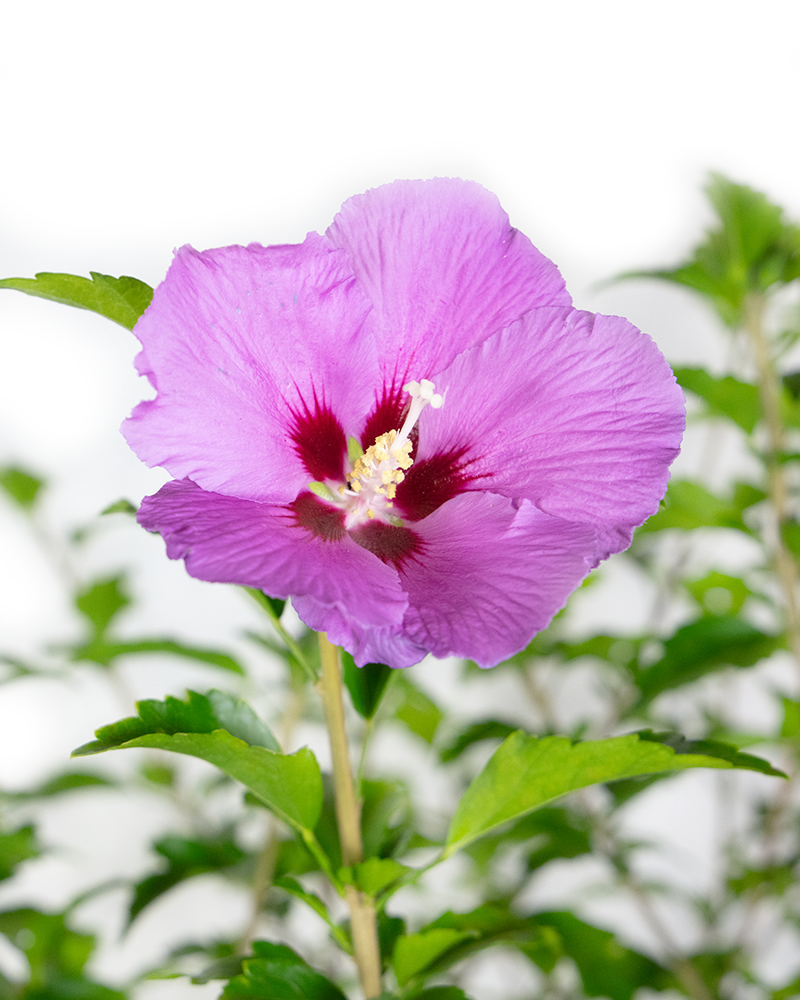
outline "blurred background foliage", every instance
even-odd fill
[[[527,649],[489,673],[467,662],[452,668],[459,683],[499,691],[490,713],[473,712],[424,680],[433,663],[399,673],[375,664],[360,671],[345,657],[351,731],[357,735],[363,831],[371,867],[358,874],[386,899],[379,918],[382,955],[402,997],[429,1000],[510,996],[629,1000],[642,989],[704,999],[786,1000],[800,994],[800,793],[800,609],[796,598],[800,544],[800,372],[794,369],[800,330],[800,230],[763,194],[713,174],[706,189],[717,219],[686,260],[675,267],[620,276],[677,283],[712,306],[725,328],[725,372],[678,367],[693,433],[700,438],[696,476],[674,475],[660,511],[637,531],[631,550],[616,558],[650,600],[646,623],[636,631],[586,628],[581,601],[603,587],[607,606],[630,599],[599,571]],[[314,852],[227,777],[151,748],[124,767],[73,763],[35,787],[0,792],[0,999],[41,1000],[179,996],[339,998],[355,984],[352,969],[331,944],[350,947],[341,903],[323,881]],[[76,639],[49,634],[36,663],[1,650],[2,684],[33,683],[88,670],[101,674],[123,715],[134,710],[122,666],[149,656],[177,658],[196,669],[195,687],[255,699],[267,719],[236,717],[287,749],[314,738],[322,717],[308,678],[317,672],[317,644],[283,603],[252,593],[265,618],[237,650],[189,644],[171,635],[130,634],[123,624],[135,598],[125,566],[97,580],[81,575],[82,551],[102,523],[123,523],[136,509],[127,499],[111,503],[97,520],[62,539],[52,537],[44,512],[47,484],[36,469],[0,468],[1,494],[59,567],[82,632]],[[392,896],[412,863],[422,865],[446,835],[446,813],[501,741],[519,727],[540,736],[606,737],[641,729],[683,731],[698,753],[718,740],[756,750],[789,775],[789,782],[722,771],[709,775],[700,793],[715,797],[716,830],[706,878],[692,881],[651,860],[660,847],[640,840],[629,822],[632,807],[655,786],[682,780],[668,774],[621,780],[572,794],[475,841],[438,881],[419,877]],[[152,838],[147,871],[101,879],[53,909],[27,904],[16,887],[62,849],[51,825],[45,838],[38,829],[50,803],[71,796],[90,804],[102,796],[135,796],[141,810],[168,802],[174,828]],[[173,948],[153,949],[136,975],[120,975],[103,956],[114,944],[89,932],[93,904],[107,896],[123,936],[181,887],[212,875],[246,899],[221,936],[215,923]],[[147,303],[146,285],[96,274],[76,287],[87,306],[131,327],[128,302]],[[406,754],[443,803],[441,810],[421,807],[417,790],[374,760],[379,728],[396,733],[392,754]],[[151,710],[194,714],[234,712],[232,699],[212,692]],[[335,864],[341,855],[328,784],[315,838]],[[720,488],[717,463],[723,439],[734,438],[743,460]],[[485,977],[504,967],[513,969],[518,985],[509,992],[482,988]],[[430,918],[452,894],[440,879],[456,882],[462,897],[479,901]],[[610,902],[608,925],[589,919],[582,902],[595,897]],[[58,300],[49,274],[19,289]],[[281,665],[265,690],[259,661]]]

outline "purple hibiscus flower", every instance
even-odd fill
[[[142,503],[139,522],[164,536],[169,557],[184,559],[188,572],[199,579],[246,584],[292,602],[303,621],[350,651],[360,665],[374,660],[403,668],[431,654],[463,656],[490,667],[521,649],[547,624],[593,565],[630,545],[632,531],[658,508],[685,424],[682,392],[654,343],[624,319],[575,311],[558,270],[510,222],[494,196],[473,182],[438,179],[396,182],[348,200],[325,235],[310,234],[302,245],[229,247],[200,253],[183,246],[135,331],[143,346],[136,365],[157,390],[156,398],[140,404],[123,427],[128,441],[145,463],[163,466],[176,478]]]

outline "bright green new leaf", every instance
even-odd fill
[[[735,766],[761,770],[770,766],[765,762],[743,755],[744,762],[736,764],[712,751],[697,753],[678,753],[670,746],[652,740],[652,734],[634,734],[602,740],[573,744],[567,737],[557,736],[540,739],[519,731],[510,736],[497,750],[481,773],[472,781],[457,808],[448,833],[444,855],[446,857],[494,829],[576,789],[603,782],[694,767],[729,768]],[[726,748],[736,754],[735,748]]]
[[[761,415],[760,393],[757,386],[742,382],[730,376],[714,377],[701,368],[675,368],[674,372],[679,384],[704,400],[712,414],[727,417],[737,424],[748,434],[752,432]]]
[[[736,616],[752,592],[740,578],[712,571],[699,580],[689,581],[685,585],[690,594],[694,597],[707,613],[715,615],[731,614]]]
[[[75,601],[77,609],[89,622],[95,637],[102,636],[119,613],[131,603],[123,575],[97,581],[77,594]]]
[[[0,833],[0,881],[9,878],[13,873],[15,868],[22,862],[38,856],[39,852],[33,826],[27,825],[10,832]]]
[[[395,945],[392,961],[392,965],[399,984],[402,987],[432,964],[446,952],[468,938],[477,937],[477,932],[472,930],[459,930],[451,928],[434,928],[414,934],[399,937]]]
[[[11,278],[0,280],[0,287],[18,290],[31,295],[96,312],[120,324],[128,329],[132,329],[151,302],[154,289],[134,277],[124,276],[117,278],[91,271],[91,280],[85,277],[62,273],[38,272],[33,279]]]
[[[373,897],[387,887],[408,875],[414,870],[392,859],[373,857],[352,867],[353,882],[366,894]]]
[[[135,516],[137,512],[137,507],[127,499],[122,498],[108,506],[101,511],[101,515],[107,515],[115,513],[124,513]]]
[[[28,472],[16,466],[0,467],[0,488],[17,504],[28,512],[34,507],[39,493],[44,485],[43,481],[35,477]]]
[[[413,732],[429,743],[433,741],[437,728],[443,717],[443,713],[431,699],[415,686],[411,682],[404,674],[398,674],[394,689],[401,692],[402,701],[395,712],[396,717],[402,722]]]
[[[212,691],[205,695],[189,692],[187,702],[168,697],[164,702],[150,700],[137,703],[139,715],[99,729],[96,734],[98,739],[77,749],[73,755],[80,756],[126,747],[151,747],[190,755],[206,760],[243,784],[277,815],[297,829],[310,834],[319,819],[323,796],[322,780],[318,765],[311,751],[305,748],[289,756],[276,752],[277,744],[268,728],[245,703],[224,692]]]
[[[332,982],[312,968],[289,947],[257,940],[253,945],[253,958],[243,960],[243,973],[230,980],[221,994],[221,1000],[345,1000],[344,994]]]

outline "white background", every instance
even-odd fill
[[[723,338],[712,316],[683,293],[642,283],[597,290],[596,283],[622,270],[669,264],[679,258],[710,218],[700,189],[709,168],[762,189],[800,218],[797,111],[800,76],[800,5],[794,0],[678,0],[669,4],[626,0],[539,2],[310,2],[50,2],[5,4],[0,42],[0,276],[30,276],[38,270],[132,274],[155,285],[164,275],[174,247],[301,241],[309,230],[323,231],[346,197],[398,177],[459,176],[476,179],[498,194],[513,223],[560,265],[578,307],[625,314],[655,338],[671,361],[723,365]],[[137,502],[166,478],[141,466],[118,435],[117,426],[147,390],[133,374],[134,337],[97,316],[0,290],[0,464],[19,460],[54,483],[46,513],[54,530],[84,524],[121,495]],[[190,581],[163,557],[160,542],[118,522],[105,529],[85,553],[84,574],[133,562],[135,588],[150,595],[128,626],[224,643],[255,619],[235,594]],[[71,748],[121,711],[90,677],[44,689],[22,682],[0,689],[0,785],[17,786],[58,769]],[[0,503],[0,650],[28,655],[77,631],[60,585],[17,513]],[[143,667],[128,679],[134,695],[160,697],[185,685],[188,674]],[[62,891],[33,887],[39,898],[64,902],[72,886]],[[128,857],[130,871],[143,871],[148,863],[140,848]],[[147,996],[180,996],[182,987],[173,984]]]

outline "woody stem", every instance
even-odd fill
[[[346,868],[363,861],[363,850],[360,822],[360,808],[355,794],[344,713],[340,656],[338,647],[331,644],[324,633],[320,633],[321,677],[319,686],[331,745],[336,811],[343,863]],[[366,1000],[378,997],[381,992],[381,967],[375,908],[373,900],[352,885],[346,887],[346,898],[350,910],[353,944],[360,983]]]

